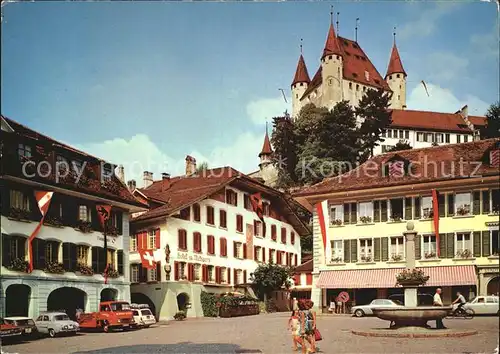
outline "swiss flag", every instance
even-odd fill
[[[139,250],[140,255],[143,268],[151,269],[155,269],[156,268],[156,264],[155,259],[153,253],[153,251],[149,250]]]

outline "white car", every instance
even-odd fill
[[[375,308],[399,307],[403,306],[402,305],[397,303],[397,302],[387,299],[374,299],[370,304],[364,305],[355,306],[351,308],[351,312],[354,316],[358,317],[362,317],[366,315],[373,315],[373,313],[372,309]]]
[[[470,302],[469,302],[464,305],[465,308],[473,310],[475,315],[500,315],[499,308],[499,296],[478,296]]]
[[[76,322],[71,320],[67,314],[63,312],[46,312],[39,315],[39,316],[35,321],[36,326],[38,330],[41,334],[47,334],[51,337],[54,337],[59,334],[76,334],[79,330],[79,324]]]
[[[147,328],[156,323],[156,319],[154,315],[152,313],[148,305],[139,305],[131,304],[132,312],[133,312],[134,326],[137,327],[145,327]]]

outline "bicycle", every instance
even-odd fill
[[[473,318],[475,314],[474,310],[468,308],[464,308],[462,307],[461,308],[457,308],[457,309],[452,311],[447,317],[448,318],[460,318],[471,319]]]

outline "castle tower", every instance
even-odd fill
[[[395,31],[394,33],[394,41],[391,54],[385,79],[389,86],[393,92],[393,95],[391,101],[391,108],[396,109],[406,109],[406,77],[407,75],[403,67],[398,50],[396,45],[395,36]]]
[[[267,130],[267,121],[266,123],[266,132],[264,141],[262,149],[258,156],[259,156],[260,160],[259,167],[261,171],[263,170],[270,165],[272,165],[272,155],[273,153]]]
[[[331,22],[323,54],[321,58],[322,80],[322,94],[321,105],[331,109],[337,103],[343,100],[343,53],[333,26],[333,12],[331,12]]]
[[[302,107],[300,99],[306,90],[310,82],[310,78],[307,69],[302,53],[302,43],[301,45],[301,54],[299,58],[295,75],[293,81],[291,85],[292,97],[292,117],[295,118],[299,113]],[[267,137],[267,131],[266,134]]]

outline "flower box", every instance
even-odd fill
[[[77,265],[77,269],[80,274],[83,275],[87,276],[91,276],[94,274],[93,269],[85,264],[81,263],[78,263]]]
[[[400,274],[396,275],[397,284],[404,286],[414,286],[425,285],[429,278],[423,271],[419,269],[415,269],[411,270],[407,269],[401,272]]]
[[[342,220],[338,219],[331,221],[330,224],[332,226],[341,226],[343,224]]]
[[[465,216],[470,214],[470,207],[467,205],[462,205],[457,208],[457,215],[460,216]]]
[[[397,262],[401,261],[403,260],[403,256],[399,254],[396,254],[392,256],[391,259],[392,261]]]
[[[370,255],[362,255],[360,258],[362,262],[371,262],[372,260],[372,256]]]
[[[9,218],[11,218],[15,220],[29,220],[30,216],[30,212],[26,210],[18,208],[11,208],[9,214]]]
[[[27,273],[29,268],[29,262],[25,260],[18,258],[12,260],[10,266],[7,268],[14,271],[18,271]]]
[[[429,253],[425,253],[424,256],[425,259],[429,259],[436,258],[437,256],[435,252],[427,252]]]
[[[456,255],[457,257],[458,258],[467,259],[472,257],[473,256],[471,251],[467,249],[465,249],[461,251],[458,251]]]
[[[341,263],[343,261],[341,257],[334,257],[336,258],[332,258],[331,261],[333,263]]]
[[[360,221],[364,224],[370,223],[372,220],[373,219],[369,216],[361,216],[360,219]]]
[[[82,232],[84,233],[88,233],[92,232],[92,223],[89,221],[78,220],[77,229]]]
[[[112,278],[118,278],[120,275],[117,270],[114,270],[116,269],[110,267],[109,269],[108,267],[107,273],[107,277]],[[105,274],[102,275],[105,276]]]
[[[64,274],[65,272],[64,266],[63,264],[58,262],[46,261],[44,272],[48,273],[59,274]]]
[[[62,228],[64,225],[61,218],[57,216],[47,215],[44,220],[44,225],[45,225]]]

